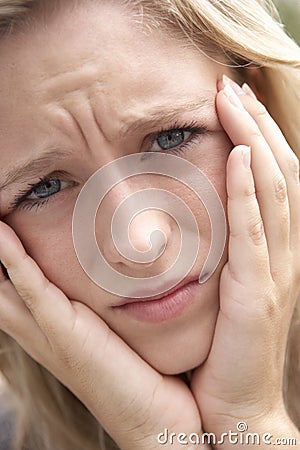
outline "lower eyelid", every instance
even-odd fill
[[[22,211],[31,211],[35,209],[36,211],[40,208],[44,207],[48,202],[50,198],[51,197],[44,199],[41,201],[34,200],[21,203],[18,208],[19,209]]]
[[[191,146],[198,143],[199,144],[200,140],[201,142],[203,138],[203,134],[196,134],[193,136],[191,136],[191,138],[185,142],[180,146],[178,147],[180,151],[180,147],[183,150],[189,146]]]
[[[50,203],[50,202],[58,200],[58,196],[60,198],[66,194],[67,196],[67,192],[71,189],[80,185],[76,182],[63,182],[65,183],[69,185],[69,186],[52,195],[48,197],[43,198],[25,199],[18,205],[15,206],[10,209],[14,210],[31,211],[34,209],[39,210],[37,209],[42,208]]]

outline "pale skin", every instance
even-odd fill
[[[299,434],[287,415],[282,400],[282,381],[284,354],[290,322],[300,287],[300,206],[299,163],[277,126],[258,100],[231,84],[237,95],[220,81],[224,72],[230,75],[230,71],[188,48],[181,47],[168,36],[146,35],[138,29],[133,37],[131,21],[110,7],[98,6],[81,12],[79,7],[66,16],[17,39],[7,38],[4,47],[0,43],[2,100],[0,124],[3,150],[0,155],[2,175],[12,161],[27,160],[42,154],[45,147],[74,148],[66,160],[50,163],[51,169],[69,171],[78,184],[57,196],[57,200],[35,213],[20,209],[9,212],[9,202],[26,183],[21,181],[1,192],[0,259],[8,271],[9,279],[2,277],[0,287],[0,328],[14,338],[37,361],[48,369],[82,401],[122,449],[157,449],[156,435],[166,428],[177,433],[226,432],[242,420],[248,423],[249,431],[300,438]],[[220,196],[228,216],[228,242],[218,269],[199,294],[199,302],[181,316],[165,324],[145,324],[114,314],[112,306],[118,300],[91,283],[76,260],[70,234],[70,219],[76,196],[89,176],[108,161],[132,152],[149,151],[141,146],[145,136],[160,131],[151,125],[120,138],[119,134],[129,122],[147,116],[151,108],[164,107],[166,112],[174,103],[207,96],[207,107],[177,114],[182,122],[204,119],[209,131],[205,138],[181,155],[200,167],[210,178]],[[194,211],[204,242],[193,271],[199,273],[209,246],[210,235],[203,209],[183,190],[181,195]],[[141,268],[127,263],[112,251],[105,232],[99,235],[99,245],[112,265],[122,269],[124,274],[141,276]],[[147,274],[160,272],[172,257],[176,234],[169,232],[170,243],[167,254]],[[107,214],[99,218],[99,228],[106,230],[112,204],[117,204],[121,194],[116,192],[103,207]],[[131,231],[137,245],[145,245],[143,236],[144,222],[135,221]],[[168,217],[153,214],[152,220],[167,232],[172,229]],[[190,388],[175,375],[194,368]],[[98,12],[104,19],[95,36],[88,33]],[[251,146],[251,169],[242,163],[247,146]],[[79,25],[81,40],[74,39],[73,23]],[[166,181],[163,187],[175,193],[177,187]],[[127,191],[151,185],[151,184],[126,186]],[[119,75],[127,60],[132,61],[126,72]],[[91,122],[90,110],[97,116],[97,124]],[[16,112],[12,88],[19,100]],[[164,448],[183,448],[175,443]],[[96,65],[95,61],[106,61],[106,66]],[[176,55],[170,66],[168,55]],[[206,148],[210,150],[210,158],[204,157]],[[43,52],[46,44],[49,50],[46,58]],[[219,448],[232,448],[226,443]],[[28,54],[33,64],[28,66]]]

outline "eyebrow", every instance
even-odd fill
[[[158,126],[163,122],[165,123],[169,123],[177,119],[179,114],[186,112],[190,112],[214,106],[215,102],[215,91],[206,91],[208,95],[200,97],[193,101],[182,103],[184,104],[173,104],[171,107],[167,105],[157,107],[145,113],[144,117],[135,120],[130,124],[124,125],[120,131],[120,136],[124,136],[127,134],[133,133],[140,129]],[[0,177],[0,192],[12,184],[21,181],[29,180],[35,178],[40,177],[42,172],[48,169],[55,161],[65,159],[71,156],[72,152],[70,151],[54,149],[49,149],[42,156],[22,164],[9,170],[2,179]]]
[[[11,170],[6,173],[2,180],[0,178],[0,191],[4,190],[10,185],[19,181],[29,180],[40,176],[42,172],[48,169],[53,165],[54,161],[62,160],[68,157],[72,154],[70,151],[53,149],[49,149],[40,157],[23,163],[17,167],[12,168]]]
[[[214,107],[215,103],[215,97],[216,93],[214,91],[210,91],[206,90],[207,96],[202,96],[192,101],[183,103],[174,104],[171,106],[160,106],[150,111],[145,113],[144,117],[134,120],[132,124],[126,125],[121,129],[120,136],[127,134],[133,133],[139,129],[151,126],[155,127],[163,122],[165,123],[169,123],[177,119],[179,114],[186,112],[191,112],[207,108],[208,107]]]

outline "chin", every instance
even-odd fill
[[[202,345],[198,345],[194,345],[191,343],[183,347],[178,345],[170,351],[165,350],[145,355],[141,355],[152,367],[162,374],[167,375],[177,375],[195,368],[201,365],[207,359],[211,345],[211,338],[204,343],[202,340]]]
[[[201,365],[207,358],[210,351],[214,336],[216,323],[219,311],[219,304],[216,292],[211,290],[210,292],[204,292],[202,296],[194,302],[191,307],[186,313],[171,320],[156,324],[145,324],[136,320],[132,322],[132,326],[129,326],[130,322],[121,321],[121,320],[116,321],[116,327],[112,328],[140,357],[161,374],[170,375],[177,375],[193,369]]]
[[[177,375],[186,372],[195,368],[199,366],[204,362],[207,357],[207,353],[206,355],[200,358],[191,358],[179,361],[175,359],[170,360],[156,361],[152,363],[148,361],[152,366],[155,369],[162,374],[167,375]]]

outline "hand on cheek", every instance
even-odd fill
[[[192,389],[198,402],[205,430],[225,432],[229,429],[235,430],[237,421],[244,420],[254,425],[250,431],[256,432],[261,422],[265,424],[265,432],[272,432],[268,427],[268,420],[277,419],[277,424],[289,423],[283,404],[282,383],[286,343],[292,315],[300,288],[300,204],[299,163],[279,129],[262,104],[235,84],[225,79],[225,83],[220,83],[216,102],[220,121],[235,147],[229,156],[227,166],[227,185],[229,234],[228,261],[222,271],[220,282],[220,308],[213,343],[207,361],[193,373]]]
[[[183,432],[187,434],[201,432],[201,420],[196,402],[191,392],[181,379],[170,376],[164,376],[156,371],[143,360],[102,321],[95,313],[82,303],[70,300],[54,284],[50,283],[32,258],[26,254],[22,244],[12,229],[0,221],[0,259],[8,272],[9,278],[0,272],[0,329],[12,336],[31,357],[46,368],[74,393],[87,407],[120,447],[125,450],[152,450],[158,447],[157,436],[166,429],[178,434]],[[182,448],[181,444],[169,442],[163,447],[170,450]],[[208,450],[211,446],[203,444],[196,447],[204,450]],[[184,411],[184,415],[179,415],[178,411]]]
[[[278,128],[262,106],[250,95],[235,96],[232,88],[221,86],[217,98],[217,107],[220,121],[235,147],[228,159],[227,180],[229,236],[228,261],[223,269],[220,282],[220,309],[213,342],[207,361],[194,372],[190,391],[178,378],[159,374],[128,347],[96,314],[83,304],[70,300],[55,286],[48,281],[35,262],[29,257],[15,234],[7,225],[0,223],[0,257],[8,272],[10,279],[0,276],[0,328],[11,336],[34,358],[74,392],[111,435],[122,449],[139,450],[157,448],[156,436],[166,428],[177,433],[200,433],[202,425],[205,431],[217,434],[234,428],[238,420],[246,420],[254,432],[260,432],[261,421],[268,427],[261,432],[272,432],[268,425],[268,418],[276,418],[275,427],[283,423],[288,423],[282,401],[282,379],[285,349],[290,322],[300,285],[300,195],[298,162]],[[183,446],[169,445],[164,448],[176,449]]]

